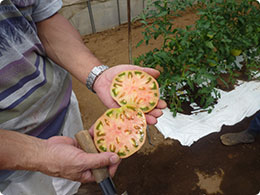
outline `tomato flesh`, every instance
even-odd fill
[[[108,110],[98,119],[94,125],[94,141],[97,148],[100,152],[113,152],[117,154],[121,158],[125,158],[131,155],[140,149],[143,144],[144,144],[146,136],[146,129],[147,125],[144,113],[138,108],[130,105],[126,105],[119,108],[113,108]]]
[[[159,89],[157,81],[151,76],[145,72],[144,71],[136,70],[131,70],[127,71],[124,71],[115,76],[115,77],[112,82],[111,89],[111,95],[120,106],[127,105],[133,105],[138,107],[145,113],[149,112],[150,111],[157,105],[159,98]]]

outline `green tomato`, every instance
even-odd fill
[[[218,64],[210,62],[209,65],[212,67],[214,67]]]
[[[231,52],[232,55],[235,56],[239,56],[242,52],[242,50],[238,49],[232,49]]]
[[[218,63],[209,62],[209,64],[211,67],[215,67],[217,64]],[[218,62],[218,58],[216,57],[214,57],[214,61]]]
[[[207,36],[208,37],[211,39],[215,36],[214,35],[210,33],[208,33]]]

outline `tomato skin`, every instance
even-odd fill
[[[209,65],[212,67],[214,67],[218,64],[210,62]]]
[[[208,64],[212,67],[218,66],[217,65],[217,63],[211,62]],[[218,58],[216,57],[214,57],[214,61],[218,62]]]
[[[214,36],[213,34],[209,33],[207,35],[208,38],[212,39]]]
[[[130,105],[126,105],[119,108],[113,108],[108,110],[95,122],[94,127],[94,142],[97,149],[101,152],[113,152],[117,154],[121,158],[126,158],[130,156],[139,150],[145,142],[146,136],[146,129],[147,125],[146,121],[145,116],[141,109]]]
[[[235,56],[239,56],[242,52],[242,50],[238,49],[232,49],[231,52],[232,55]]]
[[[121,106],[128,104],[133,105],[138,107],[145,113],[149,112],[156,107],[159,100],[159,86],[157,81],[151,76],[144,71],[136,70],[129,70],[127,71],[123,71],[116,75],[113,80],[110,91],[113,99]]]

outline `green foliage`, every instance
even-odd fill
[[[155,40],[159,37],[164,38],[161,47],[141,55],[135,59],[135,63],[144,66],[158,68],[161,72],[159,79],[160,88],[163,96],[174,115],[178,112],[183,112],[182,104],[186,102],[195,103],[201,108],[211,111],[220,95],[216,89],[220,81],[227,87],[237,81],[237,72],[242,68],[234,63],[236,56],[234,56],[234,51],[243,55],[245,69],[249,80],[259,73],[260,65],[259,57],[260,53],[260,12],[259,5],[256,0],[203,0],[197,1],[191,0],[187,1],[179,0],[172,1],[168,0],[157,0],[150,3],[148,7],[140,16],[144,29],[143,34],[144,38],[139,42],[137,46],[143,43],[148,44],[151,39]],[[199,18],[193,26],[188,26],[185,28],[173,28],[174,22],[173,18],[179,16],[180,11],[189,7],[192,7],[197,10]],[[223,73],[227,73],[228,79],[221,78]]]

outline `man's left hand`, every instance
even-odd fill
[[[105,105],[106,106],[110,108],[115,108],[119,107],[119,106],[115,100],[111,97],[110,92],[110,88],[113,78],[120,72],[127,70],[141,70],[149,74],[155,78],[155,79],[159,77],[160,73],[159,71],[151,68],[146,68],[133,65],[119,65],[108,69],[99,76],[95,82],[93,88],[96,92],[98,96]],[[163,109],[167,106],[165,101],[161,100],[159,100],[157,105],[153,110],[146,114],[146,119],[148,124],[153,125],[157,123],[157,118],[161,116],[162,114],[161,108],[162,109]]]

